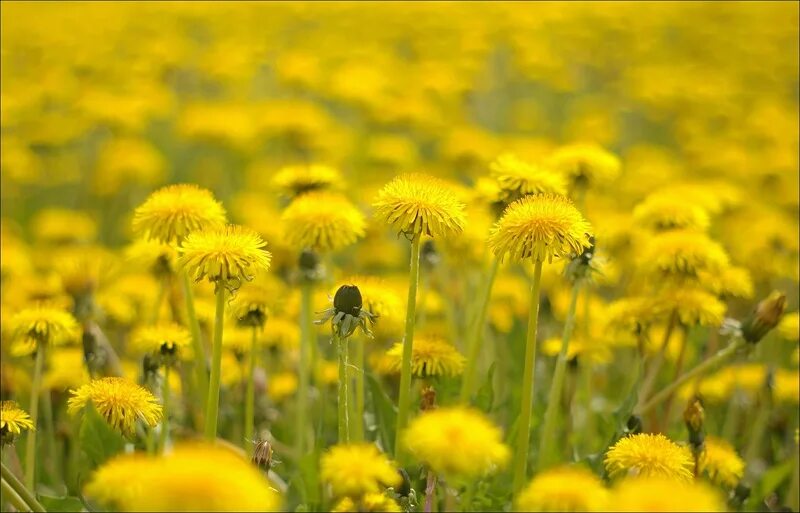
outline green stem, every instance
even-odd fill
[[[660,370],[663,364],[665,353],[671,337],[672,332],[677,322],[677,311],[673,309],[665,332],[663,341],[652,363],[648,369],[645,377],[639,391],[638,398],[638,405],[641,406],[648,398],[654,386]]]
[[[252,335],[248,369],[247,374],[247,379],[245,403],[244,430],[243,443],[248,459],[252,458],[254,447],[253,441],[254,425],[254,409],[255,395],[254,380],[255,366],[257,354],[257,342],[258,340],[257,327],[252,327]]]
[[[533,281],[531,289],[531,300],[527,333],[522,388],[522,399],[520,416],[518,424],[518,437],[515,454],[513,488],[515,494],[521,490],[527,478],[526,474],[530,439],[531,420],[533,397],[538,321],[542,265],[542,261],[536,261],[534,271]]]
[[[477,486],[477,482],[469,482],[466,486],[464,494],[461,499],[461,504],[462,511],[467,512],[471,511],[471,508],[474,496]]]
[[[467,403],[473,391],[476,368],[481,348],[491,292],[500,264],[500,259],[495,257],[490,268],[489,273],[486,277],[481,293],[478,299],[480,303],[476,314],[472,321],[467,335],[468,339],[467,346],[468,350],[466,363],[463,374],[460,396],[461,403]]]
[[[360,337],[353,341],[355,348],[354,363],[355,367],[355,417],[351,431],[351,436],[355,442],[360,442],[364,440],[364,422],[365,396],[364,370],[365,360],[365,341]]]
[[[411,362],[416,310],[416,299],[419,280],[419,265],[421,242],[421,238],[418,233],[411,241],[411,249],[409,283],[403,350],[398,408],[397,425],[395,433],[395,460],[402,462],[402,434],[408,422],[411,393]]]
[[[225,290],[224,283],[218,283],[216,293],[216,305],[211,370],[206,408],[205,425],[204,435],[207,440],[212,442],[216,437],[218,416],[220,384],[223,328],[225,300]]]
[[[349,379],[347,366],[348,364],[348,356],[347,339],[342,337],[337,334],[334,337],[338,350],[338,368],[339,372],[338,393],[338,444],[345,444],[349,443],[348,391],[347,387]]]
[[[185,270],[181,272],[183,282],[184,294],[186,303],[188,323],[191,332],[194,357],[194,365],[196,388],[196,393],[199,405],[202,409],[202,398],[206,395],[208,387],[208,362],[207,355],[202,343],[200,327],[196,314],[194,303],[193,292],[190,280]]]
[[[433,506],[435,502],[436,496],[437,477],[435,473],[432,469],[428,468],[427,472],[426,483],[424,509],[424,513],[433,513]]]
[[[16,492],[6,480],[0,478],[0,485],[2,488],[4,499],[14,507],[18,512],[29,512],[33,510],[28,505]]]
[[[37,443],[38,415],[40,396],[42,377],[45,358],[45,344],[39,342],[37,345],[33,380],[31,386],[31,393],[30,416],[34,429],[29,430],[28,437],[26,443],[26,462],[24,478],[25,486],[31,490],[35,490],[35,472]]]
[[[737,351],[746,345],[746,341],[742,338],[738,337],[726,347],[718,351],[715,355],[699,364],[695,367],[681,376],[659,392],[641,406],[636,408],[635,413],[639,415],[647,412],[667,398],[675,391],[686,382],[705,373],[717,367],[735,355]]]
[[[0,463],[0,475],[22,499],[32,511],[39,513],[46,513],[45,508],[39,503],[34,494],[23,485],[4,463]]]
[[[561,398],[563,391],[568,349],[575,323],[576,306],[581,288],[577,282],[573,287],[568,311],[563,331],[560,351],[558,355],[548,397],[540,439],[539,452],[539,471],[553,464],[553,456],[558,453],[554,450],[557,443],[554,437],[554,433],[556,415],[561,404]],[[566,432],[562,438],[566,440]]]
[[[45,442],[47,446],[46,450],[51,457],[44,461],[49,465],[49,474],[55,483],[60,483],[61,479],[61,460],[60,455],[56,448],[56,441],[53,409],[51,391],[46,388],[41,395],[42,406],[43,434]]]
[[[162,385],[162,408],[163,412],[162,423],[162,428],[160,434],[159,448],[160,452],[164,451],[167,442],[169,429],[169,410],[170,404],[169,400],[170,396],[169,379],[170,369],[169,365],[164,365],[164,373]]]
[[[759,403],[756,412],[751,431],[748,436],[749,442],[744,453],[744,457],[748,470],[752,472],[752,469],[756,468],[755,462],[759,457],[763,439],[768,426],[771,407],[771,391],[766,387],[762,386]]]
[[[312,342],[312,321],[311,312],[312,284],[304,281],[301,285],[301,298],[300,327],[301,335],[298,374],[299,379],[296,412],[295,435],[296,454],[300,456],[304,454],[307,429],[306,422],[306,416],[308,408],[309,370],[309,359]]]

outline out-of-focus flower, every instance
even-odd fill
[[[452,344],[437,336],[425,335],[416,336],[412,349],[411,368],[413,376],[421,378],[435,376],[455,376],[461,374],[465,363],[465,359]],[[403,345],[401,341],[387,351],[387,355],[392,358],[386,361],[390,364],[389,369],[396,373],[400,372],[402,363]]]
[[[699,273],[707,272],[716,273],[730,265],[727,254],[721,246],[702,233],[683,230],[675,230],[661,233],[651,238],[639,256],[640,268],[655,279],[696,279]]]
[[[369,494],[382,492],[385,487],[399,485],[401,481],[401,476],[391,461],[372,444],[360,443],[361,444],[336,445],[327,450],[321,457],[320,470],[322,480],[330,485],[334,496],[356,498]]]
[[[671,512],[675,511],[694,512],[720,512],[727,511],[723,498],[719,492],[711,487],[701,482],[692,482],[660,476],[627,478],[611,491],[609,502],[613,510],[623,512]]]
[[[490,165],[491,175],[499,185],[503,201],[510,203],[530,194],[550,193],[562,195],[566,194],[566,181],[563,175],[558,172],[524,161],[512,154],[503,154]]]
[[[58,348],[51,352],[49,362],[49,366],[46,371],[43,378],[43,387],[48,390],[64,392],[70,389],[79,388],[90,381],[90,376],[85,363],[83,351],[81,348],[76,348],[69,347],[65,348]]]
[[[330,509],[334,513],[339,512],[343,513],[350,512],[375,512],[398,513],[403,511],[396,501],[381,493],[371,493],[366,495],[355,501],[348,497],[344,497]]]
[[[598,477],[583,467],[571,466],[565,466],[544,471],[536,475],[533,479],[517,497],[515,503],[515,511],[522,511],[558,512],[605,511],[613,507],[608,502],[609,493]]]
[[[97,234],[97,225],[94,219],[85,212],[62,209],[43,209],[38,212],[31,222],[31,228],[36,239],[41,243],[59,245],[92,242]]]
[[[179,242],[190,233],[194,231],[221,227],[226,221],[225,210],[209,191],[192,184],[178,184],[164,187],[152,193],[143,204],[134,211],[133,229],[136,234],[165,243]]]
[[[698,469],[701,474],[707,474],[710,479],[715,483],[725,486],[732,489],[738,484],[744,473],[745,464],[732,445],[727,441],[723,439],[711,436],[706,436],[704,448],[700,456]]]
[[[569,177],[574,187],[591,187],[612,181],[619,175],[621,165],[619,159],[614,155],[598,145],[587,143],[575,143],[558,148],[548,159],[548,164],[556,170]]]
[[[34,353],[40,345],[58,345],[77,341],[80,334],[80,328],[74,317],[68,312],[42,304],[33,307],[24,309],[14,314],[8,322],[8,331],[12,339],[16,341],[12,353],[16,355],[22,355]]]
[[[112,377],[107,377],[94,380],[70,392],[74,395],[68,400],[68,413],[73,416],[80,412],[90,402],[107,423],[127,436],[132,436],[135,430],[135,422],[140,419],[152,428],[161,420],[162,412],[161,406],[150,392],[133,382],[124,378]]]
[[[124,186],[132,184],[139,184],[151,187],[158,184],[164,177],[166,164],[163,157],[154,146],[145,140],[134,138],[122,138],[110,141],[99,151],[97,166],[94,173],[92,187],[97,194],[103,196],[114,194]]]
[[[661,434],[640,433],[622,438],[605,453],[605,465],[610,477],[614,478],[624,476],[663,477],[681,481],[690,481],[693,477],[692,471],[694,463],[690,452],[687,448],[679,446]]]
[[[316,251],[325,252],[338,250],[353,243],[364,235],[366,222],[362,213],[341,194],[322,192],[311,192],[298,197],[285,209],[281,217],[284,224],[284,234],[289,244],[299,248],[310,248]]]
[[[679,229],[683,229],[705,231],[711,222],[706,211],[696,204],[688,202],[683,198],[660,192],[648,196],[645,200],[636,206],[633,212],[634,219],[643,226],[657,231]]]
[[[796,342],[800,341],[800,312],[794,312],[784,315],[777,327],[777,331],[780,336],[787,341]]]
[[[28,413],[23,410],[13,401],[3,401],[0,405],[0,444],[5,445],[8,443],[12,443],[16,436],[20,435],[25,430],[34,430],[35,427]]]
[[[339,171],[332,167],[320,164],[311,164],[307,165],[292,165],[281,168],[272,178],[272,183],[281,193],[290,198],[294,198],[308,192],[342,188],[344,180]]]
[[[267,382],[267,394],[273,402],[278,403],[294,395],[298,386],[298,378],[295,372],[288,371],[275,373],[270,376]]]
[[[186,328],[175,323],[160,323],[153,325],[143,326],[135,330],[131,335],[130,346],[131,351],[136,354],[149,354],[170,360],[174,358],[187,359],[192,356],[191,335]]]

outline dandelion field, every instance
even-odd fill
[[[799,9],[797,2],[578,3],[2,2],[0,6],[0,442],[2,446],[1,511],[799,511],[800,505],[799,411],[800,377]]]

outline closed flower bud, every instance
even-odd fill
[[[742,334],[745,340],[754,344],[758,342],[772,329],[778,324],[782,316],[786,306],[786,295],[774,290],[767,298],[759,302],[752,314],[742,322]]]
[[[703,406],[699,398],[695,395],[688,403],[683,415],[689,434],[689,440],[691,445],[694,450],[698,450],[703,447],[704,439],[704,426],[705,414]]]

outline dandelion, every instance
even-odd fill
[[[800,312],[792,312],[783,316],[776,329],[779,335],[784,339],[788,341],[798,342],[800,339]]]
[[[668,193],[658,192],[648,196],[645,200],[634,208],[633,217],[642,226],[658,231],[664,231],[678,229],[683,229],[699,231],[703,231],[707,229],[710,223],[708,213],[701,207],[694,203],[688,202],[682,198]]]
[[[566,181],[562,174],[535,164],[528,163],[512,154],[502,154],[490,165],[491,175],[499,185],[503,201],[507,204],[530,194],[550,193],[562,195],[566,194]]]
[[[440,376],[457,376],[463,371],[465,359],[452,344],[439,337],[430,335],[418,337],[415,342],[412,352],[412,371],[413,375],[420,378]],[[402,365],[403,343],[397,343],[387,352],[389,368],[392,372],[399,373]]]
[[[111,427],[128,437],[134,436],[135,428],[135,422],[140,419],[150,427],[155,427],[162,417],[162,409],[152,394],[142,387],[127,379],[115,377],[107,377],[94,380],[76,390],[71,391],[72,396],[68,401],[68,413],[73,416],[80,412],[90,402]]]
[[[50,208],[40,210],[32,220],[31,225],[32,232],[37,240],[45,244],[64,245],[90,242],[95,239],[97,231],[97,223],[85,212],[71,210]]]
[[[513,490],[518,493],[526,480],[526,476],[533,395],[534,373],[542,265],[545,260],[549,262],[554,258],[580,255],[586,249],[590,247],[591,227],[569,200],[561,196],[549,194],[542,194],[523,198],[511,204],[491,231],[488,243],[500,261],[507,253],[514,261],[532,257],[534,264],[534,273],[531,291],[531,305],[527,334],[521,412],[516,453],[515,457]]]
[[[705,437],[704,451],[700,454],[698,469],[699,473],[708,475],[712,482],[732,489],[738,484],[743,475],[745,467],[744,462],[730,443],[723,439],[710,436]]]
[[[147,239],[153,239],[166,244],[180,242],[191,232],[222,227],[226,221],[226,212],[222,206],[209,191],[192,184],[178,184],[164,187],[152,193],[134,212],[133,231]]]
[[[656,279],[689,280],[697,280],[699,274],[705,272],[716,273],[728,266],[729,262],[728,256],[722,247],[707,236],[701,233],[683,230],[675,230],[661,233],[651,239],[645,247],[639,257],[640,267],[642,271]]]
[[[226,447],[194,443],[179,445],[170,453],[156,457],[139,453],[120,455],[107,462],[97,470],[83,490],[85,494],[104,506],[127,512],[142,511],[150,512],[163,511],[279,511],[281,507],[281,497],[268,480],[243,457]]]
[[[169,365],[177,358],[191,355],[191,335],[187,329],[175,323],[160,323],[155,325],[143,326],[134,331],[131,336],[130,347],[133,352],[141,354],[150,354],[156,356],[159,360],[163,360],[164,364]]]
[[[391,461],[372,444],[364,443],[336,445],[327,450],[322,456],[320,462],[320,476],[322,480],[330,485],[334,497],[348,497],[352,499],[357,499],[368,494],[381,493],[385,487],[400,485],[401,476]]]
[[[267,384],[267,394],[274,403],[279,403],[290,397],[296,393],[298,386],[298,379],[296,373],[291,371],[286,371],[273,374],[269,377]]]
[[[605,453],[605,467],[612,478],[628,475],[650,477],[663,477],[675,480],[690,481],[693,477],[692,471],[694,464],[691,453],[687,448],[679,446],[661,434],[649,434],[641,433],[622,438]]]
[[[490,473],[504,466],[510,455],[509,448],[503,444],[501,431],[493,425],[480,413],[472,409],[460,407],[449,407],[426,412],[413,420],[405,431],[400,434],[405,445],[413,456],[427,465],[435,472],[449,479],[458,478],[470,479]]]
[[[678,286],[669,288],[661,292],[655,301],[659,306],[655,307],[663,312],[676,312],[681,323],[686,326],[717,326],[721,325],[726,311],[726,305],[710,293],[693,286]]]
[[[299,248],[309,248],[319,252],[336,251],[354,243],[365,235],[366,222],[362,213],[342,195],[328,192],[313,192],[297,197],[284,211],[281,218],[284,225],[284,235],[289,244]]]
[[[16,402],[12,401],[3,401],[0,405],[0,445],[5,445],[13,443],[14,439],[25,430],[35,431],[35,426],[30,416],[23,410],[19,408]]]
[[[332,507],[331,512],[338,513],[355,512],[374,512],[399,513],[403,511],[397,502],[383,494],[379,493],[371,493],[363,496],[360,500],[356,501],[348,497],[343,498]]]
[[[611,507],[608,501],[609,493],[599,478],[583,467],[571,466],[563,466],[537,474],[534,478],[517,497],[515,503],[515,511],[568,512],[593,511],[608,511]]]
[[[727,511],[723,498],[716,490],[701,482],[693,482],[661,476],[627,478],[611,491],[609,502],[615,511],[626,512],[672,512],[676,511],[691,512],[720,512]]]
[[[594,186],[598,184],[611,182],[619,175],[621,166],[618,158],[614,155],[596,144],[586,143],[575,143],[558,148],[547,160],[548,165],[570,178],[573,188],[580,190]]]
[[[272,179],[272,184],[287,197],[294,198],[306,193],[323,190],[338,189],[343,182],[343,178],[338,170],[329,166],[318,164],[310,164],[308,165],[292,165],[281,168]]]

